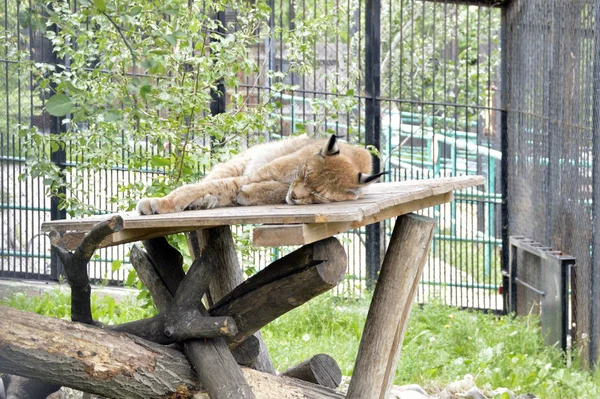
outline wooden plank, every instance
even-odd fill
[[[453,201],[453,192],[448,192],[422,199],[400,204],[371,215],[359,221],[304,224],[276,225],[266,225],[258,226],[253,229],[253,246],[272,247],[295,245],[304,245],[341,233],[393,217],[413,212],[422,209],[448,202]]]
[[[173,234],[190,231],[190,229],[174,228],[168,229],[129,229],[112,234],[101,241],[98,247],[103,248],[128,243],[152,239],[162,237]],[[67,231],[62,234],[61,238],[57,241],[57,245],[68,250],[74,250],[81,242],[81,241],[87,232],[83,231]]]
[[[395,373],[399,352],[411,307],[413,303],[417,285],[432,242],[436,224],[435,220],[414,214],[400,216],[397,220],[392,237],[384,259],[380,275],[376,286],[363,332],[354,370],[347,394],[348,399],[361,399],[365,398],[380,399],[387,398]]]
[[[181,229],[181,231],[189,231],[202,227],[238,224],[274,224],[338,222],[359,220],[388,207],[464,188],[484,184],[485,178],[481,176],[460,176],[458,177],[374,184],[365,188],[362,198],[354,201],[307,205],[278,205],[222,208],[182,212],[169,214],[140,216],[133,213],[125,213],[121,215],[124,222],[123,232],[136,229],[145,230],[158,230]],[[48,231],[53,228],[59,232],[70,231],[88,231],[100,221],[107,219],[111,215],[103,215],[86,218],[44,222],[41,231]]]
[[[100,246],[104,247],[182,232],[186,232],[218,226],[237,224],[307,224],[338,223],[325,228],[332,231],[346,229],[345,224],[361,226],[389,217],[396,216],[398,211],[406,213],[402,207],[394,208],[401,205],[449,193],[456,190],[483,184],[486,178],[480,176],[459,176],[459,177],[374,184],[366,187],[361,198],[354,201],[307,205],[279,205],[223,208],[182,212],[169,214],[140,216],[133,213],[120,214],[124,222],[123,230],[107,238]],[[112,215],[102,215],[80,219],[72,219],[46,222],[42,223],[42,231],[49,231],[53,229],[63,234],[64,247],[69,248],[77,245],[81,237],[79,233],[88,231],[97,223],[110,217]],[[291,234],[291,230],[287,230],[286,234]],[[383,213],[388,216],[378,216]]]

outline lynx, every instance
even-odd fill
[[[324,203],[357,199],[363,186],[373,182],[385,172],[371,175],[372,162],[369,150],[338,141],[333,134],[329,139],[318,140],[302,136],[255,146],[248,149],[229,161],[216,166],[200,183],[181,186],[162,198],[146,198],[139,201],[137,208],[141,215],[170,213],[187,210],[234,206],[264,205],[286,203],[290,205]]]

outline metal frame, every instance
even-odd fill
[[[576,263],[575,258],[520,236],[510,236],[509,241],[510,261],[507,268],[502,273],[508,280],[509,291],[504,293],[507,300],[507,308],[509,312],[519,313],[518,311],[521,298],[517,295],[519,286],[534,293],[539,297],[540,305],[540,319],[542,331],[546,344],[551,346],[558,343],[563,351],[567,351],[567,337],[569,333],[569,291],[571,272]],[[527,281],[527,278],[522,276],[523,267],[534,267],[524,259],[528,255],[539,261],[540,275],[541,279],[537,281]],[[525,307],[530,308],[531,304],[527,303]],[[519,264],[521,258],[525,264]]]

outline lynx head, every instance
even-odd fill
[[[311,156],[303,166],[298,169],[295,177],[289,188],[286,198],[286,202],[292,205],[334,202],[358,199],[361,187],[373,182],[386,172],[370,175],[365,172],[370,171],[370,154],[364,150],[362,154],[351,149],[345,153],[341,152],[335,135],[331,135],[319,152]],[[361,155],[361,160],[354,159],[353,155]],[[368,161],[369,167],[365,167],[365,157]]]

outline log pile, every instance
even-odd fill
[[[191,234],[189,239],[195,258],[187,274],[183,271],[181,255],[162,237],[144,241],[144,249],[133,245],[130,259],[140,278],[150,292],[160,313],[155,317],[115,326],[100,326],[92,319],[90,303],[91,288],[86,266],[94,252],[106,237],[122,228],[123,222],[118,215],[93,227],[73,252],[61,248],[59,233],[51,233],[51,238],[65,267],[66,276],[72,290],[72,319],[75,323],[52,319],[7,308],[0,309],[4,317],[0,320],[0,371],[16,375],[6,379],[7,392],[11,385],[22,398],[34,392],[48,394],[63,385],[110,398],[185,398],[201,391],[213,398],[280,398],[295,392],[301,397],[318,398],[344,397],[330,389],[341,376],[335,360],[318,355],[287,374],[310,382],[275,375],[259,333],[260,328],[292,309],[337,285],[345,277],[346,255],[338,240],[330,238],[305,246],[272,264],[243,283],[229,227],[214,228]]]

